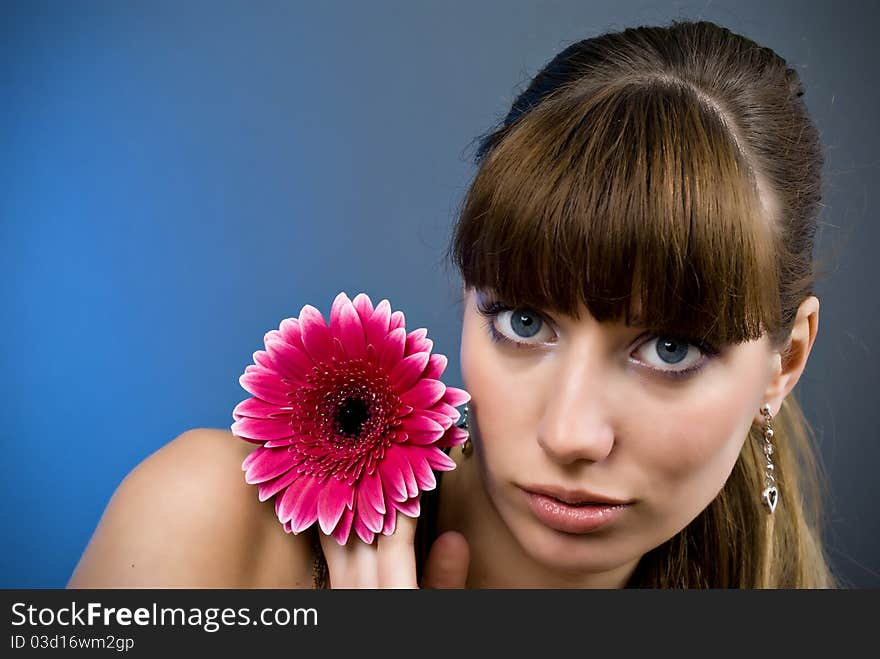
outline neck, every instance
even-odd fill
[[[503,521],[487,494],[477,452],[465,457],[459,447],[450,450],[450,456],[458,465],[456,469],[443,475],[440,486],[437,535],[449,530],[460,531],[468,540],[470,551],[470,563],[466,587],[478,589],[502,588],[588,588],[611,589],[622,588],[635,569],[638,559],[607,572],[591,573],[560,570],[537,562],[525,551]]]

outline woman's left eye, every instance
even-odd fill
[[[651,338],[640,345],[634,354],[639,355],[639,360],[650,368],[672,376],[682,376],[698,370],[704,365],[706,355],[712,355],[714,351],[708,346],[701,347],[687,340],[666,336],[659,335]]]

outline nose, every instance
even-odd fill
[[[598,370],[589,358],[579,357],[575,359],[562,359],[556,386],[549,391],[541,422],[538,429],[538,443],[553,460],[560,464],[569,464],[579,460],[600,461],[608,456],[614,446],[614,431],[609,419],[607,406],[604,401],[602,378]]]

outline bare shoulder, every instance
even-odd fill
[[[255,486],[245,484],[241,463],[255,446],[222,429],[200,428],[186,431],[135,466],[114,492],[67,586],[73,588],[135,587],[310,588],[312,555],[309,536],[286,534],[274,514],[274,500],[259,502]]]

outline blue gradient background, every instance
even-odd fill
[[[876,260],[875,183],[878,170],[876,46],[870,38],[875,10],[804,2],[794,14],[785,1],[649,4],[645,2],[373,2],[369,3],[191,2],[4,2],[0,8],[0,248],[2,252],[2,449],[0,587],[63,587],[114,489],[136,464],[189,427],[229,427],[233,405],[248,396],[237,381],[266,332],[310,302],[327,314],[335,293],[364,291],[405,311],[408,328],[428,327],[436,349],[451,358],[445,380],[460,387],[458,279],[442,262],[451,224],[472,172],[473,140],[505,114],[516,92],[553,55],[574,40],[636,24],[666,22],[673,17],[711,19],[773,48],[799,69],[829,153],[821,251],[835,260],[823,284],[820,334],[798,392],[814,425],[832,485],[827,540],[835,569],[855,586],[880,586],[880,532],[876,510],[878,453]]]

